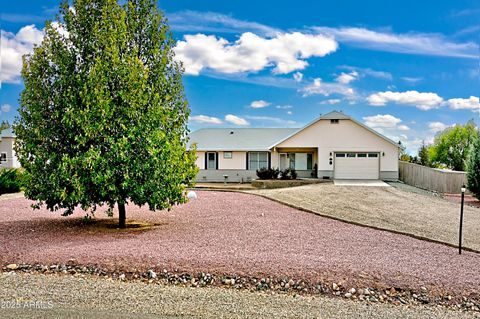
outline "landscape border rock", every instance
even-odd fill
[[[381,289],[373,287],[352,287],[339,283],[318,282],[314,284],[306,281],[292,278],[276,278],[269,276],[258,278],[231,274],[189,273],[176,269],[170,271],[166,269],[160,270],[153,268],[143,271],[138,270],[132,271],[123,271],[102,269],[95,265],[81,265],[70,259],[67,264],[54,264],[50,265],[36,264],[14,264],[17,267],[7,267],[13,264],[4,265],[2,269],[3,275],[13,275],[17,272],[29,273],[33,274],[37,273],[54,275],[89,276],[95,276],[102,277],[106,280],[131,281],[137,281],[149,284],[177,285],[189,287],[219,287],[231,289],[240,289],[270,293],[301,295],[321,295],[344,298],[360,302],[375,303],[387,303],[395,305],[435,305],[457,310],[466,311],[480,312],[480,299],[479,295],[471,297],[463,296],[439,295],[438,292],[429,291],[426,287],[422,287],[417,291],[392,287],[385,289]]]
[[[265,189],[270,189],[285,188],[294,187],[312,184],[325,183],[332,183],[332,180],[312,179],[297,179],[293,180],[252,180],[252,186],[256,188]]]

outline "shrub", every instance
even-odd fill
[[[277,168],[262,168],[255,171],[258,178],[262,180],[273,179],[277,179],[280,173],[279,169]]]
[[[297,178],[297,174],[295,170],[296,169],[288,168],[287,168],[282,171],[281,172],[280,179],[285,180],[290,180],[295,179]]]
[[[22,177],[23,175],[20,169],[0,169],[0,195],[4,194],[11,193],[19,192],[22,186]]]
[[[478,137],[472,147],[469,158],[467,168],[467,177],[468,189],[480,200],[480,137]]]

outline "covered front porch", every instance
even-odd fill
[[[317,178],[318,158],[318,152],[317,148],[273,148],[271,155],[271,167],[277,167],[282,170],[288,168],[295,169],[298,178]]]

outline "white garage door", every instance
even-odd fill
[[[335,153],[334,179],[372,179],[376,180],[379,179],[379,153],[369,153],[350,152],[346,153]]]

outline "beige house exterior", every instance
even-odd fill
[[[299,129],[263,129],[253,128],[203,129],[193,132],[190,136],[190,144],[196,144],[197,150],[197,157],[196,164],[199,169],[196,182],[208,181],[215,182],[225,181],[236,182],[246,182],[256,178],[256,169],[262,167],[270,167],[284,169],[288,167],[295,169],[300,178],[398,180],[398,159],[402,146],[347,115],[341,112],[334,111],[320,117],[304,127]]]
[[[15,140],[15,135],[11,129],[6,129],[0,132],[0,168],[17,168],[21,166],[16,156],[14,148],[13,148]]]

